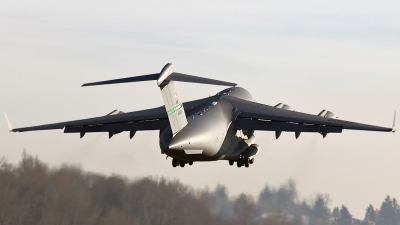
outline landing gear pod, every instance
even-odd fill
[[[243,156],[249,158],[250,160],[257,154],[259,150],[259,146],[257,144],[253,144],[251,145],[243,152]]]

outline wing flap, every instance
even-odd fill
[[[64,132],[65,133],[76,133],[103,132],[116,132],[129,131],[152,130],[159,130],[169,126],[169,121],[165,119],[160,120],[149,121],[137,122],[126,123],[112,124],[98,125],[92,126],[83,126],[65,127]]]
[[[312,125],[295,124],[291,123],[282,122],[266,121],[246,119],[242,118],[237,118],[235,125],[235,129],[242,130],[253,130],[274,131],[297,132],[307,132],[330,133],[341,133],[343,128],[341,127],[330,126]]]

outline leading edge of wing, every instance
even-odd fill
[[[246,118],[258,119],[270,121],[274,121],[294,123],[300,124],[311,125],[322,125],[336,127],[341,127],[344,129],[359,130],[372,131],[393,132],[395,128],[394,127],[390,128],[371,125],[342,120],[335,118],[330,118],[322,117],[315,115],[303,113],[281,109],[270,106],[244,100],[233,100],[234,107],[237,107],[239,112],[240,112],[239,117]]]
[[[84,129],[91,130],[102,130],[106,128],[119,128],[122,126],[117,126],[114,124],[119,124],[142,121],[146,121],[149,126],[149,130],[154,130],[158,127],[156,126],[165,127],[165,125],[162,121],[159,125],[149,124],[153,121],[167,119],[168,117],[165,106],[160,106],[160,107],[137,111],[113,115],[109,115],[79,120],[48,124],[36,126],[17,128],[10,130],[10,132],[23,132],[28,131],[43,130],[62,129],[65,127],[73,127],[86,126],[103,125],[107,124],[108,125],[101,128],[97,127],[86,128]],[[205,99],[200,99],[183,103],[185,111],[190,109],[206,101],[209,101],[209,98],[203,98]],[[140,124],[140,130],[146,130],[145,124]],[[126,124],[121,127],[126,128]],[[74,130],[73,128],[68,130]]]
[[[112,115],[103,116],[86,119],[55,123],[36,126],[18,128],[12,129],[11,132],[21,132],[39,130],[64,129],[64,127],[85,126],[105,124],[127,123],[137,121],[147,120],[166,119],[167,115],[165,112],[165,106],[133,112]]]

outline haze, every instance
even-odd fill
[[[161,94],[155,82],[149,82],[81,88],[83,83],[159,72],[167,62],[174,63],[175,71],[190,74],[234,82],[249,90],[258,102],[271,105],[283,102],[297,111],[318,114],[323,108],[332,111],[342,119],[390,127],[394,111],[400,109],[400,12],[400,1],[336,1],[332,2],[308,1],[253,1],[249,2],[233,1],[149,1],[143,2],[121,1],[74,1],[58,2],[41,0],[37,1],[5,1],[0,9],[0,104],[15,128],[105,115],[113,110],[132,111],[163,105]],[[0,154],[13,163],[19,162],[23,149],[56,167],[63,163],[79,165],[85,170],[106,174],[116,173],[133,179],[149,175],[176,178],[195,187],[214,187],[219,183],[227,186],[231,196],[244,192],[257,195],[266,183],[277,186],[293,177],[301,197],[313,196],[318,193],[329,193],[333,206],[345,204],[356,218],[363,218],[366,206],[372,204],[378,208],[386,195],[400,198],[399,160],[400,154],[400,141],[397,134],[345,130],[342,134],[329,134],[324,140],[320,134],[302,134],[297,141],[292,133],[285,133],[276,141],[273,132],[255,132],[261,151],[250,168],[229,167],[228,162],[196,163],[191,167],[172,168],[170,158],[166,161],[158,146],[158,132],[138,132],[131,141],[125,131],[109,140],[107,134],[87,134],[80,140],[78,134],[63,134],[61,130],[20,133],[8,133],[7,123],[3,118],[0,122]],[[224,87],[194,84],[178,83],[184,101],[201,98],[217,92]]]

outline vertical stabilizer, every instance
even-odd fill
[[[4,113],[7,123],[9,131],[10,132],[12,132],[12,128],[13,129],[11,124],[9,120],[5,111],[4,112]]]
[[[201,77],[189,75],[181,73],[173,73],[173,64],[169,63],[164,66],[164,67],[160,73],[157,73],[139,76],[117,79],[88,83],[83,84],[82,86],[91,86],[113,84],[135,82],[140,82],[144,81],[157,80],[157,85],[160,87],[167,112],[171,128],[174,136],[175,135],[188,124],[184,109],[179,97],[179,93],[175,81],[186,82],[206,84],[216,85],[231,86],[236,86],[236,83],[233,83],[217,80]]]
[[[396,131],[396,112],[395,110],[394,116],[392,128],[392,132],[395,133]]]
[[[173,68],[172,64],[167,64],[163,69],[160,74],[160,76],[158,80],[158,84],[161,90],[168,117],[172,131],[174,137],[181,129],[182,129],[188,124],[184,109],[182,104],[177,86],[175,82],[168,80],[164,80],[173,72]]]

